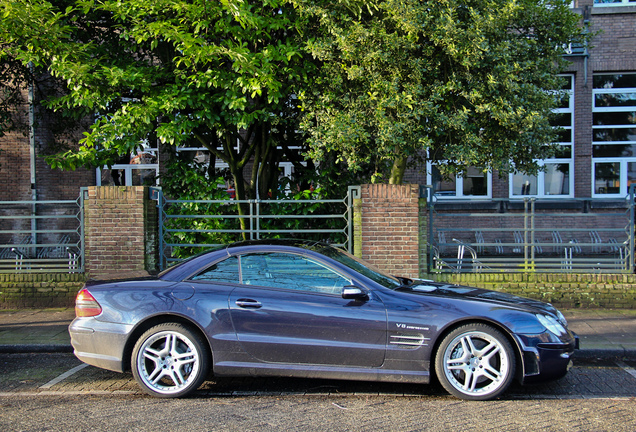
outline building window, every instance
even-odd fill
[[[290,183],[295,173],[295,167],[292,162],[283,161],[278,162],[279,178],[279,186],[284,194],[288,195],[293,192]],[[189,155],[190,159],[208,168],[211,160],[209,150],[204,147],[177,147],[177,152]],[[229,165],[225,162],[215,159],[215,169],[219,171],[225,171],[225,175],[218,174],[226,179],[225,183],[228,193],[231,198],[235,198],[235,191],[233,181],[228,179],[230,178],[229,171]],[[240,143],[238,139],[235,148],[237,152],[240,150]],[[291,149],[299,150],[301,147],[288,147]],[[301,162],[301,165],[307,167],[307,162]],[[282,177],[290,181],[281,181]],[[267,198],[272,198],[274,194],[270,194]],[[278,149],[283,150],[279,145]],[[220,146],[218,150],[223,150]],[[267,197],[258,197],[264,199]]]
[[[521,173],[510,174],[510,196],[514,198],[520,198],[528,196],[544,198],[555,197],[573,197],[573,161],[574,119],[574,77],[570,75],[563,75],[564,85],[562,89],[566,94],[559,107],[554,110],[556,115],[553,125],[561,130],[558,139],[558,150],[553,158],[537,162],[543,169],[536,175],[529,175]]]
[[[491,198],[491,193],[492,177],[491,173],[482,170],[474,167],[469,167],[465,173],[453,177],[449,179],[443,178],[437,166],[429,163],[428,176],[428,183],[433,185],[434,192],[438,198],[446,199],[450,198],[463,199],[470,199]]]
[[[625,197],[631,184],[636,183],[636,73],[621,73],[619,74],[595,74],[593,80],[593,147],[592,156],[593,172],[592,197]]]
[[[142,143],[140,150],[137,154],[127,155],[119,159],[116,164],[109,168],[107,167],[97,168],[97,186],[154,186],[158,185],[159,168],[157,148],[148,147],[146,143]]]
[[[594,0],[594,5],[595,7],[616,6],[621,6],[636,5],[636,0]]]
[[[566,196],[571,196],[570,184],[571,180],[570,171],[570,163],[540,163],[544,170],[537,175],[513,174],[511,184],[512,196],[537,196],[541,197]]]

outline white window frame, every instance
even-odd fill
[[[514,182],[513,184],[514,174],[510,174],[509,189],[509,195],[511,199],[536,198],[555,198],[559,199],[568,198],[574,198],[574,193],[573,164],[570,159],[548,159],[546,160],[537,161],[539,167],[543,167],[547,165],[555,165],[564,164],[569,165],[570,168],[568,178],[568,194],[554,194],[546,193],[545,188],[545,172],[541,171],[535,176],[537,185],[537,194],[513,194],[514,190]]]
[[[627,196],[629,187],[628,168],[628,163],[636,163],[636,156],[632,157],[623,157],[619,156],[607,157],[594,157],[594,153],[592,153],[591,171],[592,175],[591,190],[592,198],[623,198]],[[603,193],[596,193],[596,163],[619,163],[619,191],[613,194]],[[596,96],[600,94],[632,94],[636,95],[636,87],[626,88],[608,89],[599,89],[593,88],[592,95],[592,114],[601,113],[636,112],[636,106],[596,107]],[[599,145],[631,145],[636,146],[636,140],[628,141],[601,141],[595,142],[593,137],[592,147]],[[593,125],[592,126],[594,138],[594,130],[599,129],[606,129],[608,126],[614,129],[636,129],[636,124],[614,125]],[[636,72],[608,72],[597,75],[636,75]]]
[[[106,166],[96,169],[96,175],[97,179],[96,184],[98,186],[102,186],[102,171],[120,170],[124,172],[124,183],[122,186],[133,186],[133,170],[155,170],[155,185],[159,185],[159,169],[158,164],[115,164],[110,168]]]
[[[294,163],[285,161],[284,162],[279,162],[278,168],[282,170],[281,174],[285,177],[290,178],[294,172]],[[203,147],[177,147],[177,152],[197,151],[208,152],[210,151],[207,148]],[[229,169],[229,164],[217,159],[215,163],[215,169]],[[292,192],[288,184],[285,189],[285,194],[288,195]],[[236,149],[238,151],[240,144],[237,139]],[[304,166],[308,165],[304,161],[300,163]],[[300,146],[296,148],[300,149]],[[289,148],[295,148],[294,146]],[[228,183],[228,188],[230,187]]]
[[[102,186],[102,171],[120,170],[124,172],[124,182],[123,186],[133,186],[133,170],[155,170],[155,185],[159,186],[159,174],[158,151],[158,147],[149,147],[148,140],[142,140],[140,143],[140,150],[136,155],[131,153],[130,157],[131,161],[136,157],[140,156],[144,153],[148,153],[154,155],[156,158],[157,163],[147,164],[140,163],[118,164],[114,164],[111,168],[104,166],[100,168],[96,168],[96,186]]]
[[[492,199],[492,173],[487,171],[487,182],[486,186],[487,192],[485,195],[464,195],[463,190],[463,185],[464,177],[461,175],[455,175],[455,195],[443,195],[435,194],[436,198],[442,200],[485,200]],[[429,161],[427,164],[427,184],[433,185],[433,178],[432,174],[433,170],[433,163]]]
[[[535,161],[540,166],[564,164],[569,165],[568,188],[568,193],[555,195],[546,193],[545,188],[545,172],[541,171],[536,174],[537,194],[514,194],[514,178],[515,174],[511,173],[509,176],[509,199],[539,198],[556,198],[561,199],[574,197],[574,123],[575,119],[574,115],[575,105],[574,93],[575,77],[573,74],[562,74],[563,77],[570,77],[570,85],[568,103],[568,107],[556,108],[552,111],[558,114],[570,114],[571,119],[570,126],[561,126],[562,129],[570,131],[569,137],[569,141],[556,143],[557,144],[570,147],[570,158],[554,158]]]
[[[627,159],[616,160],[619,158],[593,158],[592,167],[592,198],[625,198],[628,193],[628,164],[631,162],[636,162],[636,160],[625,160]],[[619,163],[619,192],[614,194],[601,194],[595,193],[596,187],[596,172],[595,167],[596,163]]]
[[[611,2],[603,2],[598,0],[594,0],[593,5],[593,7],[606,7],[627,6],[636,6],[636,0],[619,0]]]

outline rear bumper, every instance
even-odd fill
[[[77,318],[69,325],[69,331],[71,338],[71,344],[74,350],[75,356],[82,361],[90,365],[114,371],[121,372],[125,370],[123,355],[128,334],[132,330],[132,326],[128,326],[119,324],[100,322],[94,318]]]

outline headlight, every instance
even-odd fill
[[[560,323],[565,327],[567,327],[567,321],[563,314],[559,311],[557,309],[557,318]]]
[[[541,324],[549,331],[553,333],[554,335],[559,336],[567,334],[567,331],[563,325],[553,317],[548,315],[541,315],[537,314],[536,316]]]

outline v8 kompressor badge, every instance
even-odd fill
[[[403,330],[414,330],[427,331],[430,329],[427,327],[423,327],[411,325],[400,323],[396,323],[397,328]]]

